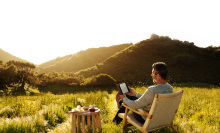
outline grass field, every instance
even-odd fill
[[[140,133],[137,129],[133,127],[129,127],[128,129],[123,131],[122,124],[116,125],[111,122],[117,110],[115,101],[116,89],[114,88],[101,88],[83,89],[77,89],[70,91],[71,93],[58,94],[48,93],[44,92],[37,95],[31,96],[0,96],[0,133],[28,133],[30,132],[37,133],[35,132],[42,133],[46,132],[51,133],[63,132],[70,133],[71,131],[71,115],[67,112],[74,108],[78,105],[85,105],[94,104],[101,109],[101,118],[102,132],[108,133],[112,133],[116,132],[118,133],[127,132]],[[220,132],[220,88],[216,87],[174,87],[175,92],[181,89],[185,90],[183,96],[179,109],[175,118],[174,124],[178,131],[186,133],[191,132],[218,133]],[[153,132],[156,133],[165,133],[163,132],[173,133],[172,129],[168,128],[164,128],[164,129]],[[146,89],[146,87],[135,87],[136,91],[143,93]],[[53,89],[61,89],[65,90],[67,88],[50,88]]]

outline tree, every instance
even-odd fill
[[[15,79],[17,72],[16,67],[13,65],[9,65],[11,66],[4,66],[0,67],[0,90],[3,90],[4,91],[8,89],[8,87],[12,87],[15,83]]]
[[[16,92],[17,91],[21,93],[25,93],[25,89],[24,88],[26,83],[29,84],[34,84],[34,73],[35,65],[30,63],[28,63],[17,61],[12,60],[12,61],[7,62],[6,65],[9,66],[15,66],[16,68],[16,75],[14,76],[12,81],[16,83],[17,85],[18,83],[18,88],[16,88]]]

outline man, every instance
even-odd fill
[[[125,111],[125,107],[121,106],[122,102],[133,109],[135,109],[139,111],[145,111],[149,112],[150,109],[153,102],[153,101],[155,94],[164,94],[173,93],[173,89],[171,85],[167,83],[166,84],[166,79],[168,71],[168,69],[165,63],[163,62],[157,62],[152,65],[152,72],[151,76],[153,80],[154,84],[155,83],[157,84],[155,86],[151,86],[147,89],[143,95],[135,91],[134,89],[130,88],[130,92],[126,94],[120,95],[119,96],[119,92],[116,96],[116,99],[118,106],[119,109],[113,121],[119,124],[122,120],[119,116],[118,118],[118,113],[124,113]],[[146,118],[146,117],[140,115],[133,112],[134,116],[138,122],[144,123]]]

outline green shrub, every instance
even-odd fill
[[[81,85],[86,86],[90,86],[97,87],[101,86],[99,87],[108,86],[113,86],[116,82],[116,80],[114,78],[107,74],[101,74],[97,76],[93,76],[84,80],[86,81]]]

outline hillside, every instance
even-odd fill
[[[55,59],[44,63],[38,66],[36,70],[37,71],[42,73],[43,72],[49,72],[53,71],[60,72],[62,71],[67,72],[76,72],[80,70],[86,69],[95,65],[101,62],[102,62],[116,53],[119,52],[127,47],[133,45],[131,44],[123,44],[119,45],[116,45],[108,47],[92,48],[88,49],[84,51],[81,51],[75,54],[68,55],[63,57],[59,57]]]
[[[25,60],[24,60],[13,55],[5,51],[0,48],[0,60],[2,60],[4,62],[8,62],[10,60],[20,61],[25,62],[29,62]]]
[[[220,53],[219,49],[211,47],[205,48],[201,48],[197,47],[192,43],[185,41],[173,40],[168,37],[153,35],[150,38],[142,41],[131,46],[116,54],[110,58],[88,69],[80,71],[79,74],[81,74],[85,77],[89,77],[103,73],[104,74],[109,74],[119,82],[125,81],[131,83],[136,83],[140,82],[148,84],[152,84],[151,73],[152,67],[152,63],[160,61],[164,62],[169,66],[169,71],[168,78],[169,82],[184,82],[220,84]]]

